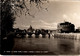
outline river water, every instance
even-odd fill
[[[66,55],[70,55],[71,53],[71,55],[76,54],[74,55],[80,54],[80,40],[71,39],[57,38],[52,37],[54,36],[48,37],[50,36],[41,37],[43,36],[36,37],[33,35],[32,37],[28,37],[27,35],[24,37],[18,37],[14,38],[14,42],[13,51],[17,51],[19,54],[20,52],[23,53],[28,54],[26,53],[35,54],[49,54],[56,55],[54,54],[58,55],[62,55],[62,54]]]

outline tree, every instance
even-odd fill
[[[6,33],[9,33],[12,29],[15,18],[12,16],[14,15],[11,11],[11,6],[8,4],[10,4],[10,0],[1,0],[1,25],[2,23],[1,27],[1,31],[2,37],[6,35]]]
[[[1,43],[2,43],[2,47],[1,47],[2,49],[1,52],[3,53],[4,52],[4,50],[11,50],[13,46],[13,44],[14,42],[13,41],[14,34],[10,32],[13,30],[13,24],[14,24],[15,18],[16,18],[15,15],[17,15],[17,12],[20,12],[20,15],[22,12],[25,12],[25,15],[33,16],[31,14],[29,10],[30,10],[27,4],[29,4],[30,5],[30,7],[33,7],[33,5],[32,4],[35,4],[35,7],[37,7],[39,9],[41,8],[42,9],[42,6],[41,5],[44,4],[44,1],[47,1],[47,0],[0,0],[1,7],[0,7],[1,9],[0,10],[2,11],[0,13],[1,13],[1,21],[0,22],[1,22],[1,40],[3,41]],[[7,35],[9,35],[7,36],[7,41],[5,42],[5,40],[2,39]],[[25,9],[26,11],[23,10]],[[46,9],[46,8],[45,9]],[[7,46],[6,46],[7,45]],[[6,47],[5,47],[6,46]]]
[[[26,9],[25,14],[26,15],[27,14],[31,16],[32,16],[29,11],[29,9],[27,5],[28,3],[32,6],[34,5],[31,5],[33,2],[38,9],[43,7],[40,7],[42,6],[40,5],[45,3],[43,2],[48,0],[1,0],[1,25],[2,23],[1,30],[2,36],[3,36],[7,35],[5,34],[8,33],[13,29],[13,25],[15,20],[15,15],[14,17],[15,13],[17,16],[17,12],[21,12],[20,13],[24,10],[22,9]]]

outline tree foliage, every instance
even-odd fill
[[[14,20],[13,13],[11,11],[11,6],[9,5],[10,1],[11,0],[5,0],[5,3],[4,0],[1,0],[1,29],[2,37],[6,35],[6,33],[10,32],[12,29],[13,25],[15,18]]]
[[[10,32],[13,28],[13,26],[15,19],[14,15],[16,14],[16,16],[18,11],[22,12],[24,8],[25,10],[26,8],[25,14],[31,15],[29,11],[30,10],[27,4],[29,4],[32,8],[33,4],[32,6],[33,2],[38,9],[43,7],[40,6],[45,3],[43,2],[49,2],[46,0],[2,0],[0,1],[1,3],[1,25],[2,23],[1,30],[2,30],[1,33],[5,35],[6,33]]]

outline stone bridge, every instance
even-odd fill
[[[31,37],[33,34],[38,37],[40,35],[42,35],[44,37],[47,35],[50,37],[51,32],[47,30],[38,30],[32,31],[20,30],[16,30],[15,33],[17,35],[19,35],[23,36],[27,35]]]

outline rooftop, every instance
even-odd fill
[[[66,21],[62,23],[59,24],[62,25],[71,25],[71,23]]]

